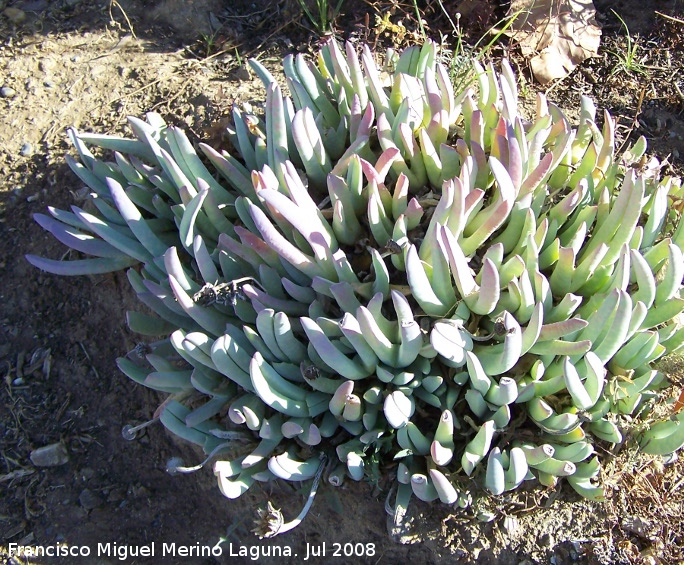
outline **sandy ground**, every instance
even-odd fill
[[[87,2],[77,0],[0,2],[0,271],[1,275],[0,372],[4,379],[0,393],[0,557],[9,555],[10,544],[72,547],[91,551],[90,558],[62,560],[71,563],[117,563],[128,548],[156,547],[155,557],[129,558],[130,563],[249,563],[257,553],[268,563],[296,563],[309,553],[326,551],[326,558],[313,557],[308,563],[470,563],[656,563],[665,553],[663,544],[684,542],[668,523],[684,513],[680,484],[681,466],[671,466],[658,476],[657,462],[624,454],[613,461],[608,505],[582,502],[566,488],[556,491],[534,490],[490,504],[497,520],[485,525],[445,507],[414,504],[412,528],[399,541],[389,539],[384,504],[387,491],[364,483],[323,490],[304,524],[284,537],[262,543],[250,532],[257,509],[270,499],[294,517],[304,496],[289,485],[251,490],[237,502],[223,499],[209,469],[187,476],[169,476],[163,469],[171,455],[195,462],[199,454],[167,435],[161,426],[150,426],[136,442],[122,439],[121,426],[148,421],[161,398],[129,381],[115,369],[115,360],[139,341],[125,326],[124,312],[136,306],[124,274],[66,279],[39,272],[23,260],[26,253],[61,258],[65,249],[37,226],[31,216],[50,206],[65,208],[82,199],[81,184],[64,163],[67,127],[107,133],[123,131],[127,116],[156,111],[197,139],[222,144],[221,126],[234,100],[260,105],[264,90],[241,66],[245,56],[256,56],[275,70],[282,55],[305,37],[292,3],[195,1]],[[682,47],[650,10],[634,18],[640,2],[596,2],[615,47],[625,40],[609,9],[620,10],[633,33],[641,35],[648,64],[660,68],[649,75],[609,75],[615,62],[608,53],[587,64],[548,94],[568,109],[576,106],[579,93],[590,91],[619,118],[621,135],[646,134],[653,148],[681,170],[684,132],[681,67]],[[34,467],[29,457],[33,448],[63,442],[69,461],[57,467]],[[197,552],[222,540],[221,556],[184,557],[180,547]],[[164,543],[177,545],[174,554],[159,560]],[[365,8],[352,2],[351,23]],[[675,9],[677,2],[655,2],[660,10]],[[58,562],[15,558],[11,563]]]

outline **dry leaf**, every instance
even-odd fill
[[[600,41],[601,32],[595,20],[595,9],[592,0],[512,0],[508,16],[518,13],[506,34],[519,43],[524,56],[529,58],[533,74],[540,83],[545,84],[568,75],[575,67],[587,58],[596,55]]]

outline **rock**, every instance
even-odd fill
[[[554,544],[554,540],[553,536],[549,533],[546,533],[539,537],[539,545],[542,547],[552,547]]]
[[[81,469],[79,475],[80,473],[81,478],[83,481],[87,481],[91,479],[95,476],[95,470],[91,468],[86,467],[86,468]]]
[[[3,10],[2,14],[6,17],[14,24],[20,24],[26,20],[26,13],[22,10],[13,7],[9,7]]]
[[[20,150],[20,155],[24,157],[28,157],[32,155],[34,151],[33,147],[30,143],[26,142],[22,146]]]
[[[0,97],[7,98],[12,98],[16,96],[16,91],[12,88],[7,86],[3,86],[0,90]]]
[[[251,80],[251,73],[249,69],[246,65],[241,65],[236,72],[236,75],[239,80],[246,81]]]
[[[38,67],[40,71],[45,73],[49,72],[53,70],[55,66],[55,61],[51,58],[45,57],[47,58],[41,59],[38,63]]]
[[[145,499],[149,498],[151,494],[150,491],[141,485],[137,485],[130,488],[128,492],[134,499]]]
[[[79,502],[81,506],[86,510],[92,510],[97,507],[101,505],[103,501],[99,494],[89,489],[84,489],[79,496]]]
[[[116,504],[120,503],[125,500],[126,496],[126,491],[122,488],[114,488],[107,496],[106,502],[110,504]]]
[[[33,464],[38,467],[49,467],[60,466],[67,463],[69,459],[68,453],[66,447],[62,442],[59,442],[38,448],[32,451],[30,455],[30,459]]]

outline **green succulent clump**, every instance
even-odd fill
[[[181,130],[148,113],[146,121],[130,118],[134,139],[69,132],[81,160],[68,160],[75,173],[92,189],[90,209],[51,210],[35,219],[61,241],[90,258],[62,262],[29,256],[40,269],[61,274],[90,274],[125,269],[138,298],[155,314],[128,312],[129,328],[145,336],[167,336],[118,360],[119,368],[133,380],[170,395],[159,414],[164,427],[205,449],[224,496],[237,498],[255,483],[279,478],[299,482],[323,475],[332,484],[396,471],[395,521],[399,523],[411,497],[465,506],[474,483],[497,496],[531,479],[553,487],[562,476],[581,496],[603,499],[595,442],[621,443],[628,416],[646,412],[666,381],[653,362],[683,345],[684,227],[670,201],[684,198],[680,179],[661,176],[658,160],[645,163],[643,138],[618,158],[615,153],[615,122],[607,112],[599,130],[592,101],[583,97],[578,127],[573,128],[559,109],[539,94],[533,119],[519,114],[516,79],[505,60],[500,74],[475,62],[478,87],[455,93],[433,43],[388,54],[381,69],[370,50],[329,41],[312,62],[300,54],[283,60],[290,97],[262,65],[250,62],[267,87],[264,116],[233,108],[232,154],[199,143],[200,156]],[[657,424],[639,436],[643,451],[666,455],[684,445],[682,414]],[[87,145],[113,151],[114,162],[93,157]],[[270,530],[281,528],[283,520],[269,511]]]

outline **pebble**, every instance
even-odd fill
[[[506,516],[503,521],[503,525],[507,532],[511,535],[516,534],[520,529],[520,525],[518,519],[514,516]]]
[[[89,489],[85,489],[80,493],[79,498],[79,502],[81,506],[86,510],[92,510],[96,508],[102,504],[102,499],[99,494]]]
[[[110,504],[116,504],[120,503],[125,500],[126,493],[124,489],[120,488],[115,488],[107,495],[106,502]]]
[[[141,485],[137,485],[130,488],[128,492],[134,499],[145,499],[149,498],[151,494],[150,491]]]
[[[248,67],[245,65],[243,65],[236,70],[236,75],[238,79],[243,81],[247,81],[251,79],[251,74]]]
[[[9,7],[3,10],[2,14],[6,17],[14,24],[20,24],[26,20],[26,14],[23,10],[13,7]]]
[[[549,533],[544,533],[539,539],[539,545],[543,547],[551,547],[554,545],[554,541],[553,536]]]
[[[48,467],[59,466],[65,464],[69,461],[69,457],[66,447],[62,442],[59,442],[38,448],[32,451],[30,455],[30,459],[33,464],[38,467]]]
[[[43,59],[41,59],[38,64],[38,67],[41,72],[48,72],[50,71],[54,68],[55,64],[54,60],[47,58]]]
[[[12,98],[16,96],[16,91],[12,88],[7,86],[3,86],[5,87],[0,88],[0,96],[4,98]]]
[[[94,477],[95,473],[94,469],[90,468],[84,468],[80,470],[80,474],[83,481],[87,481]]]
[[[20,155],[24,157],[28,157],[32,155],[34,151],[33,147],[30,143],[26,142],[22,146],[20,150]]]

